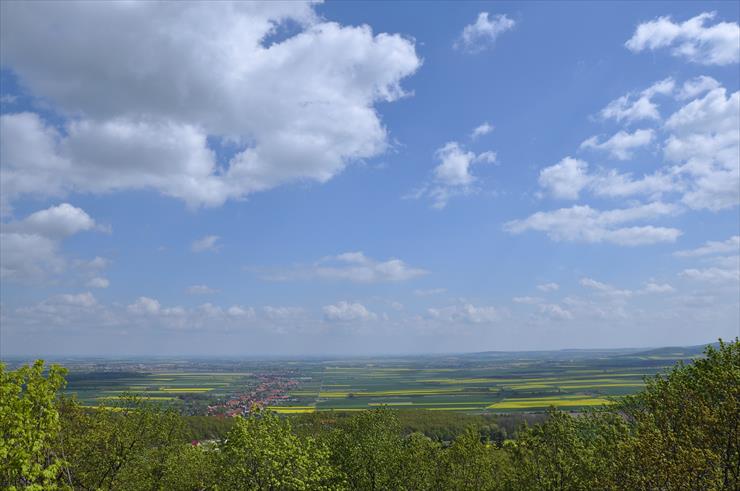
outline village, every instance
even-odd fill
[[[255,375],[257,380],[256,385],[247,391],[235,394],[223,402],[218,402],[207,407],[207,415],[232,416],[245,416],[255,411],[271,406],[284,405],[296,400],[287,393],[297,388],[299,381],[295,378],[280,374],[262,373]]]

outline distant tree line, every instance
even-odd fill
[[[343,417],[309,416],[292,420],[265,412],[213,426],[208,419],[193,419],[134,398],[118,410],[90,410],[59,394],[65,383],[65,370],[54,365],[45,371],[43,361],[8,372],[0,364],[0,485],[1,489],[152,490],[624,490],[740,490],[740,344],[737,339],[705,350],[705,356],[689,364],[678,364],[667,373],[648,379],[644,390],[614,405],[573,416],[553,409],[538,424],[521,426],[513,439],[491,421],[433,439],[412,427],[420,422],[385,407]],[[205,431],[199,424],[216,433],[218,438],[193,444],[186,441],[193,431]],[[426,429],[445,424],[431,416],[423,425]]]

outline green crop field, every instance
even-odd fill
[[[504,353],[396,358],[270,362],[228,361],[216,363],[179,361],[162,367],[162,363],[144,362],[137,364],[138,371],[126,370],[101,372],[72,369],[67,390],[87,406],[115,406],[115,402],[130,394],[137,394],[151,402],[181,407],[193,414],[200,414],[209,406],[236,399],[258,402],[281,414],[296,414],[319,411],[354,411],[386,405],[394,408],[483,413],[540,412],[552,406],[573,410],[614,403],[620,397],[641,390],[645,376],[652,376],[678,360],[697,356],[695,351],[673,349],[667,353],[584,352]]]

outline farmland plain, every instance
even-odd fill
[[[340,359],[336,358],[293,360],[214,360],[204,359],[90,360],[76,359],[52,360],[70,368],[66,393],[75,396],[86,407],[115,407],[129,394],[135,394],[151,402],[177,407],[187,414],[245,414],[257,406],[270,408],[281,414],[296,414],[320,411],[357,411],[385,405],[393,408],[476,413],[541,412],[552,406],[567,410],[574,410],[614,403],[619,397],[639,391],[644,386],[644,377],[654,375],[679,360],[687,360],[698,355],[702,347],[664,348],[650,351],[628,350],[595,351],[581,350],[542,352],[490,352],[470,354]]]

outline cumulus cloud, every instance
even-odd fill
[[[59,251],[62,240],[75,234],[96,228],[96,222],[83,210],[66,203],[30,214],[22,220],[3,223],[0,233],[0,277],[20,281],[42,280],[51,275],[60,273],[67,267],[67,262]]]
[[[89,292],[83,292],[85,293],[71,294],[62,294],[57,296],[58,300],[64,304],[82,307],[91,307],[97,304],[95,297]]]
[[[62,239],[80,232],[93,229],[96,225],[94,220],[83,210],[66,203],[35,212],[28,216],[20,222],[3,224],[6,231],[38,235],[54,239]]]
[[[537,289],[544,292],[550,292],[559,290],[560,287],[559,284],[552,282],[548,283],[546,283],[537,285]]]
[[[675,292],[674,287],[666,283],[658,283],[651,281],[644,284],[643,288],[635,290],[617,288],[611,285],[589,278],[585,277],[580,279],[580,284],[585,287],[596,291],[599,295],[617,300],[622,300],[630,298],[636,295],[651,295],[672,293]]]
[[[471,53],[479,52],[493,47],[498,37],[505,32],[512,29],[515,25],[515,21],[503,14],[491,16],[488,12],[480,12],[475,23],[465,26],[461,34],[454,44],[454,48]]]
[[[537,212],[525,219],[507,222],[504,226],[504,230],[515,235],[530,230],[543,232],[554,241],[561,241],[595,243],[610,243],[627,246],[647,245],[663,242],[674,242],[681,234],[680,230],[673,228],[646,226],[623,226],[631,222],[647,220],[676,214],[679,210],[675,205],[657,202],[626,208],[603,211],[594,209],[587,205],[576,206],[545,212]]]
[[[675,288],[669,284],[665,283],[660,284],[653,282],[647,282],[641,292],[642,293],[654,293],[656,294],[671,293],[675,291]]]
[[[475,140],[480,137],[486,135],[490,133],[494,130],[494,126],[487,122],[483,122],[483,123],[475,128],[474,129],[471,134],[471,139]]]
[[[262,309],[265,316],[271,320],[280,321],[294,320],[302,317],[305,313],[304,309],[299,307],[283,306],[266,306]]]
[[[414,290],[414,295],[419,296],[429,296],[438,295],[446,292],[448,290],[444,288],[434,288],[432,289],[418,289]]]
[[[521,296],[517,297],[513,297],[512,300],[514,303],[530,305],[536,305],[542,303],[543,299],[539,297],[525,296]]]
[[[143,296],[125,308],[127,316],[119,314],[120,322],[145,323],[154,327],[159,327],[179,329],[221,329],[240,325],[241,322],[254,320],[257,316],[255,308],[238,305],[233,305],[225,309],[220,306],[209,303],[205,303],[190,309],[179,306],[164,307],[157,299]],[[266,317],[270,320],[279,320],[279,308],[270,307],[271,310],[265,310]]]
[[[590,178],[587,174],[588,164],[584,161],[570,157],[566,157],[556,164],[545,168],[540,171],[538,182],[540,186],[546,189],[553,197],[563,199],[577,199],[581,190],[590,183]]]
[[[432,207],[436,209],[444,209],[452,197],[471,194],[478,191],[474,185],[478,179],[471,172],[471,168],[474,164],[487,163],[496,163],[497,154],[492,151],[487,151],[477,154],[464,148],[458,143],[453,141],[446,144],[435,152],[435,156],[440,163],[433,169],[433,180],[412,193],[409,197],[417,199],[428,196],[432,201]]]
[[[720,87],[721,85],[718,81],[711,77],[707,76],[699,76],[685,81],[680,91],[676,94],[676,98],[680,100],[685,100],[693,98]]]
[[[656,83],[639,93],[630,93],[614,100],[601,110],[600,114],[603,119],[613,119],[619,122],[632,122],[640,120],[660,120],[660,114],[658,110],[658,106],[651,99],[656,95],[668,95],[673,92],[675,85],[675,81],[669,77]]]
[[[684,184],[669,172],[659,171],[636,178],[630,173],[621,173],[613,169],[596,172],[588,176],[589,180],[588,188],[595,196],[612,198],[627,197],[639,195],[646,196],[652,200],[659,200],[662,195],[679,192],[684,189]]]
[[[161,306],[159,301],[155,299],[149,297],[141,296],[133,303],[127,306],[128,311],[134,314],[138,314],[142,315],[147,314],[156,314],[160,312]]]
[[[163,3],[116,4],[103,9],[93,3],[2,4],[1,54],[4,63],[34,95],[49,102],[64,115],[75,115],[58,128],[33,112],[2,115],[2,194],[5,208],[21,195],[61,196],[71,192],[99,193],[127,189],[150,189],[185,201],[192,206],[214,206],[286,183],[300,181],[326,182],[353,162],[378,155],[388,148],[388,135],[374,104],[406,96],[400,81],[414,73],[421,64],[412,41],[396,34],[374,33],[368,26],[350,27],[320,19],[309,2],[218,2],[214,4],[190,2],[175,10]],[[225,162],[218,161],[212,142],[231,145],[233,155]],[[269,43],[270,36],[287,23],[298,28],[294,35]],[[136,25],[136,36],[131,36],[131,26]]]
[[[539,306],[540,312],[542,314],[548,318],[557,321],[572,320],[574,317],[573,313],[565,308],[557,304],[543,304]]]
[[[123,329],[129,332],[133,329],[142,328],[147,330],[160,329],[212,331],[227,330],[249,326],[253,327],[278,328],[282,325],[265,316],[259,324],[252,322],[258,317],[254,308],[236,305],[225,308],[210,303],[206,303],[193,308],[187,308],[180,306],[164,306],[157,299],[149,297],[140,297],[128,306],[113,303],[108,305],[99,303],[90,292],[56,295],[33,305],[17,308],[2,313],[11,315],[3,317],[16,328],[23,326],[38,329],[60,326],[99,331],[101,327]]]
[[[623,298],[630,297],[634,294],[631,290],[623,289],[619,289],[607,284],[594,280],[594,279],[585,277],[579,281],[581,285],[587,288],[595,290],[602,294],[612,297],[621,297]]]
[[[740,91],[728,95],[724,87],[715,87],[712,81],[693,79],[678,94],[705,94],[688,102],[672,114],[665,122],[664,129],[669,135],[661,145],[668,165],[652,173],[637,177],[611,169],[599,168],[591,172],[585,161],[567,157],[557,164],[540,170],[539,184],[551,197],[576,200],[582,191],[587,190],[595,196],[615,198],[642,195],[657,201],[665,194],[677,193],[684,204],[694,209],[720,210],[736,206],[740,200],[737,190],[740,186]],[[622,131],[605,142],[600,142],[595,137],[585,141],[581,146],[608,150],[617,158],[631,158],[631,147],[651,142],[655,134],[653,130],[637,130],[632,133]]]
[[[666,164],[652,173],[638,176],[602,167],[591,170],[587,162],[567,156],[557,164],[541,169],[538,181],[543,193],[555,198],[577,200],[586,190],[595,197],[606,198],[643,197],[650,201],[649,205],[632,205],[627,209],[601,212],[586,205],[536,213],[523,220],[512,220],[504,228],[514,234],[528,230],[538,230],[546,233],[554,240],[593,242],[609,242],[627,245],[649,244],[675,241],[680,234],[678,229],[650,225],[635,227],[621,225],[636,220],[644,220],[678,212],[685,208],[718,211],[737,206],[740,202],[740,113],[740,91],[730,94],[711,77],[697,77],[686,82],[676,92],[674,79],[665,79],[642,92],[641,97],[648,101],[656,94],[673,94],[682,101],[695,96],[667,118],[662,128],[668,136],[661,145]],[[656,132],[651,129],[630,131],[621,131],[603,143],[595,137],[585,141],[581,146],[609,150],[617,158],[631,158],[631,149],[654,141]],[[638,210],[659,212],[651,217],[630,218]],[[617,224],[614,219],[625,222]]]
[[[620,131],[605,141],[600,141],[600,137],[594,136],[581,143],[580,148],[585,149],[594,149],[608,152],[612,157],[621,160],[627,160],[632,158],[633,150],[648,145],[653,141],[654,133],[653,129],[639,129],[631,133],[624,131]]]
[[[587,162],[570,157],[566,157],[557,164],[544,168],[540,172],[538,182],[547,194],[556,198],[574,200],[578,199],[582,191],[587,190],[596,196],[614,198],[641,195],[647,196],[651,199],[659,199],[663,193],[680,192],[685,186],[671,173],[660,171],[637,178],[633,177],[631,173],[622,173],[612,169],[600,169],[591,173]]]
[[[103,289],[108,287],[110,285],[110,281],[106,278],[102,277],[94,277],[89,280],[88,279],[87,286],[88,286],[92,288],[99,288]]]
[[[683,250],[675,252],[674,255],[678,257],[695,257],[728,253],[740,253],[740,236],[736,235],[724,241],[708,241],[703,245],[697,248],[689,250]]]
[[[682,277],[697,281],[713,283],[735,282],[736,283],[740,281],[740,268],[736,266],[737,267],[723,268],[719,267],[701,268],[692,268],[683,270],[680,274]]]
[[[664,145],[664,153],[667,160],[680,164],[674,171],[685,178],[688,188],[682,198],[683,203],[694,209],[707,209],[715,211],[737,206],[740,201],[740,197],[737,191],[740,186],[740,90],[728,95],[724,87],[720,87],[709,91],[701,98],[693,100],[678,110],[666,121],[665,128],[671,133]]]
[[[451,186],[465,186],[471,184],[476,179],[470,172],[470,168],[472,164],[480,162],[491,163],[495,161],[495,154],[490,152],[486,152],[479,155],[469,151],[465,151],[457,142],[449,142],[436,151],[436,155],[440,162],[438,166],[434,168],[434,174],[436,181],[444,185]]]
[[[324,306],[322,310],[324,315],[324,318],[329,321],[341,322],[364,321],[373,320],[377,318],[376,314],[370,311],[363,305],[359,303],[352,303],[345,301],[341,301],[336,304]]]
[[[681,23],[674,22],[670,17],[660,17],[654,20],[639,24],[633,35],[625,44],[628,49],[637,53],[647,50],[655,50],[663,48],[670,48],[673,56],[680,57],[692,62],[707,65],[726,65],[736,63],[740,60],[740,27],[737,23],[727,22],[718,22],[712,25],[705,25],[716,17],[716,12],[705,12]]]
[[[439,308],[431,308],[427,310],[428,315],[433,319],[451,322],[466,322],[476,324],[496,322],[501,318],[499,310],[492,306],[476,306],[468,303]]]
[[[309,267],[301,266],[287,270],[269,273],[261,276],[265,279],[273,281],[282,281],[301,280],[318,278],[332,280],[344,280],[359,283],[397,282],[410,280],[428,274],[426,270],[413,267],[399,259],[391,258],[384,261],[374,259],[367,256],[361,251],[347,252],[334,256],[328,256]]]
[[[244,307],[237,305],[233,305],[226,310],[226,312],[229,316],[236,317],[240,317],[253,318],[257,315],[253,307]]]
[[[192,285],[187,288],[187,293],[193,295],[210,295],[218,292],[218,290],[202,284],[197,285]]]
[[[220,237],[216,235],[208,235],[194,241],[191,245],[191,250],[197,253],[209,251],[211,252],[215,252],[219,250],[220,246],[218,243]]]

